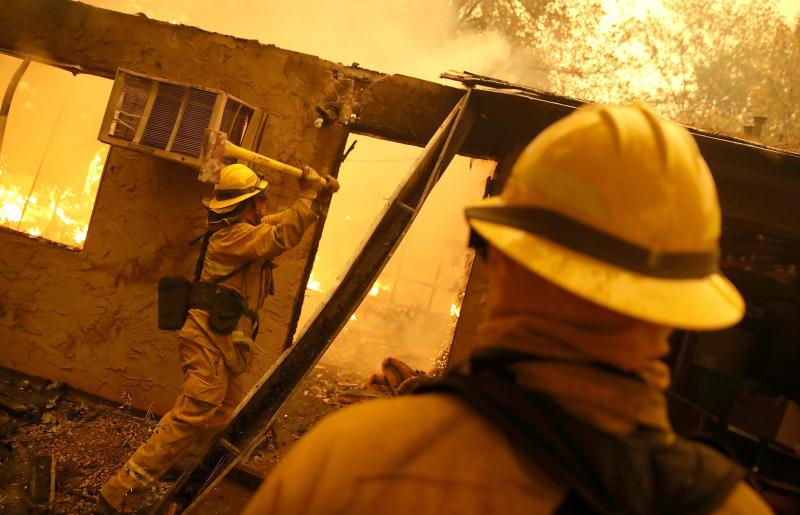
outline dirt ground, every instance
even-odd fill
[[[137,446],[148,437],[156,423],[156,417],[151,414],[136,414],[122,402],[117,406],[90,399],[61,385],[33,378],[21,378],[8,371],[3,371],[1,382],[3,396],[7,399],[11,397],[26,404],[28,412],[21,415],[17,412],[10,415],[8,410],[0,410],[0,471],[0,512],[9,514],[28,513],[31,475],[30,464],[36,456],[52,456],[55,461],[55,492],[53,501],[41,508],[58,514],[91,513],[99,487],[120,467]],[[47,398],[43,405],[38,400],[43,394]]]
[[[130,409],[123,398],[119,404],[103,402],[68,389],[64,385],[18,375],[12,371],[0,370],[0,399],[5,401],[0,409],[0,513],[11,515],[50,510],[55,514],[78,514],[91,513],[100,487],[128,458],[138,445],[146,440],[156,425],[157,417],[149,413],[142,414]],[[345,371],[319,366],[303,382],[276,417],[272,425],[265,433],[265,438],[242,467],[245,476],[249,477],[246,486],[231,480],[225,481],[202,501],[202,513],[229,514],[239,513],[246,503],[259,476],[264,477],[300,437],[325,415],[350,403],[381,394],[364,389],[366,380]],[[55,489],[52,501],[32,507],[31,464],[37,456],[52,456],[55,461]],[[160,482],[151,496],[151,502],[169,489],[170,483]]]

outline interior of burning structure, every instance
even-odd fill
[[[467,73],[449,73],[455,87],[331,63],[318,58],[220,34],[57,0],[11,0],[0,12],[0,88],[12,110],[21,110],[35,86],[42,95],[60,96],[42,116],[8,118],[1,146],[0,218],[0,365],[10,374],[1,393],[5,410],[26,423],[25,434],[46,438],[33,427],[45,423],[51,391],[68,386],[72,412],[81,427],[118,415],[145,422],[169,409],[181,380],[172,336],[156,330],[154,285],[160,276],[191,272],[197,252],[186,243],[201,231],[206,217],[200,200],[210,194],[211,185],[197,180],[196,149],[180,146],[179,106],[161,143],[119,120],[112,130],[102,112],[120,84],[118,69],[130,70],[134,76],[209,95],[208,105],[223,106],[226,98],[251,111],[233,142],[289,164],[305,164],[340,177],[344,187],[377,170],[376,162],[358,162],[358,151],[373,137],[413,146],[379,148],[416,157],[410,171],[385,184],[372,209],[363,212],[365,237],[337,237],[350,212],[344,207],[367,200],[345,196],[297,247],[279,258],[275,276],[277,290],[261,312],[262,326],[253,368],[245,381],[254,388],[226,434],[206,455],[205,462],[224,465],[190,471],[163,492],[187,504],[225,484],[216,484],[228,471],[245,484],[266,472],[289,444],[323,412],[376,393],[361,389],[364,354],[356,350],[314,368],[338,334],[355,333],[362,299],[386,302],[363,316],[407,319],[415,312],[427,321],[414,334],[432,333],[424,360],[410,353],[411,368],[442,370],[464,359],[478,331],[485,291],[484,263],[465,251],[466,227],[444,224],[437,234],[463,232],[451,242],[455,257],[438,257],[430,278],[399,244],[406,234],[426,240],[438,235],[414,236],[412,223],[433,202],[454,207],[441,212],[449,219],[469,200],[498,192],[516,156],[533,136],[580,105],[579,101]],[[800,226],[800,155],[732,137],[692,130],[717,183],[723,214],[722,269],[747,298],[747,317],[732,330],[703,334],[678,331],[672,335],[670,414],[677,431],[711,433],[735,450],[738,459],[774,491],[800,493],[800,385],[796,372],[800,366]],[[82,184],[69,185],[79,196],[46,186],[73,164],[60,158],[74,145],[77,121],[95,131],[69,154],[90,170]],[[297,183],[279,174],[262,170],[270,185],[271,212],[287,207],[297,194]],[[82,476],[44,495],[44,503],[95,494]],[[330,247],[354,257],[337,273],[314,267]],[[35,414],[18,397],[42,393],[47,404]],[[110,474],[124,456],[105,456],[90,465]],[[238,114],[227,116],[219,108],[216,127],[233,134]],[[71,470],[52,457],[52,474],[88,475],[96,470]],[[40,146],[29,162],[15,161],[14,147]],[[33,459],[9,443],[5,463]],[[85,406],[103,399],[123,406],[98,411]],[[48,386],[32,378],[20,391],[18,373],[51,381]],[[387,356],[403,352],[382,341]],[[409,156],[398,162],[407,172]],[[0,435],[11,443],[13,430]],[[69,211],[79,206],[83,219]]]

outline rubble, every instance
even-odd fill
[[[150,413],[139,416],[124,397],[121,405],[105,403],[69,390],[62,383],[31,380],[5,380],[0,373],[0,392],[7,394],[0,406],[0,513],[7,514],[41,512],[58,514],[91,513],[100,487],[149,436],[157,419]],[[255,477],[264,477],[303,434],[328,413],[352,403],[388,396],[403,391],[408,380],[427,376],[393,358],[386,358],[381,372],[367,379],[349,371],[324,365],[317,366],[293,394],[242,468]],[[213,513],[236,513],[245,503],[249,495],[230,485],[223,485],[208,503],[218,498],[227,512],[215,507]],[[172,485],[161,481],[151,497],[152,502]]]
[[[33,422],[38,421],[44,412],[54,407],[65,391],[65,386],[63,382],[55,382],[34,378],[30,379],[26,378],[20,379],[12,377],[6,377],[0,381],[0,408],[15,417],[22,418]]]
[[[56,461],[52,455],[33,456],[31,465],[30,494],[33,511],[37,512],[48,513],[50,504],[54,501],[55,495],[56,473]]]
[[[397,358],[389,357],[382,362],[380,374],[374,374],[365,380],[353,372],[328,365],[318,365],[299,386],[276,416],[271,426],[265,433],[264,438],[241,467],[249,473],[264,477],[282,458],[296,441],[312,428],[314,424],[326,415],[350,404],[407,393],[420,380],[436,374],[416,370]]]
[[[2,378],[10,371],[0,371],[0,383],[14,399],[8,401],[20,411],[12,412],[0,403],[0,514],[46,513],[48,509],[55,514],[91,513],[101,486],[149,436],[156,423],[156,418],[150,414],[138,415],[123,394],[122,405],[106,403],[66,389],[63,384],[30,380],[26,383]],[[243,468],[255,477],[264,477],[291,446],[323,416],[351,402],[343,401],[349,395],[358,400],[390,394],[379,391],[371,392],[363,377],[340,369],[318,366],[304,382],[278,416]],[[213,513],[237,513],[246,503],[249,493],[236,485],[222,484],[203,506]],[[52,460],[52,497],[42,503],[42,495],[50,492],[46,474],[37,475],[36,488],[32,488],[33,467],[37,460]],[[162,480],[151,497],[150,502],[166,492],[171,484]]]
[[[34,378],[14,379],[11,372],[5,371],[0,375],[0,458],[0,514],[49,513],[60,514],[91,513],[100,487],[128,457],[132,451],[148,437],[156,421],[152,418],[138,417],[134,414],[68,391],[63,383],[42,381]]]

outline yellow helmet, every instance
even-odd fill
[[[216,213],[224,213],[233,209],[237,204],[266,190],[268,183],[264,180],[260,179],[256,173],[248,167],[242,164],[236,163],[224,167],[220,172],[220,181],[215,185],[213,198],[204,200],[205,206]]]
[[[501,194],[465,210],[470,226],[492,245],[533,272],[583,298],[632,317],[671,327],[694,329],[716,329],[733,325],[743,317],[744,303],[736,288],[718,272],[721,217],[714,181],[691,134],[680,125],[663,120],[644,105],[619,106],[587,105],[547,128],[526,147],[514,165]]]

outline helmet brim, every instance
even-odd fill
[[[256,185],[258,189],[255,191],[235,197],[230,199],[218,200],[214,198],[206,199],[203,200],[203,204],[209,209],[220,214],[230,210],[242,201],[260,194],[263,190],[267,188],[268,182],[264,180],[259,180],[258,184]]]
[[[698,330],[713,330],[732,326],[740,320],[744,313],[744,301],[734,286],[722,274],[716,273],[697,279],[666,279],[639,274],[577,252],[539,236],[511,227],[477,219],[468,219],[470,226],[493,246],[538,275],[572,293],[597,304],[632,317],[669,327]],[[483,200],[474,207],[507,206],[498,196]]]

